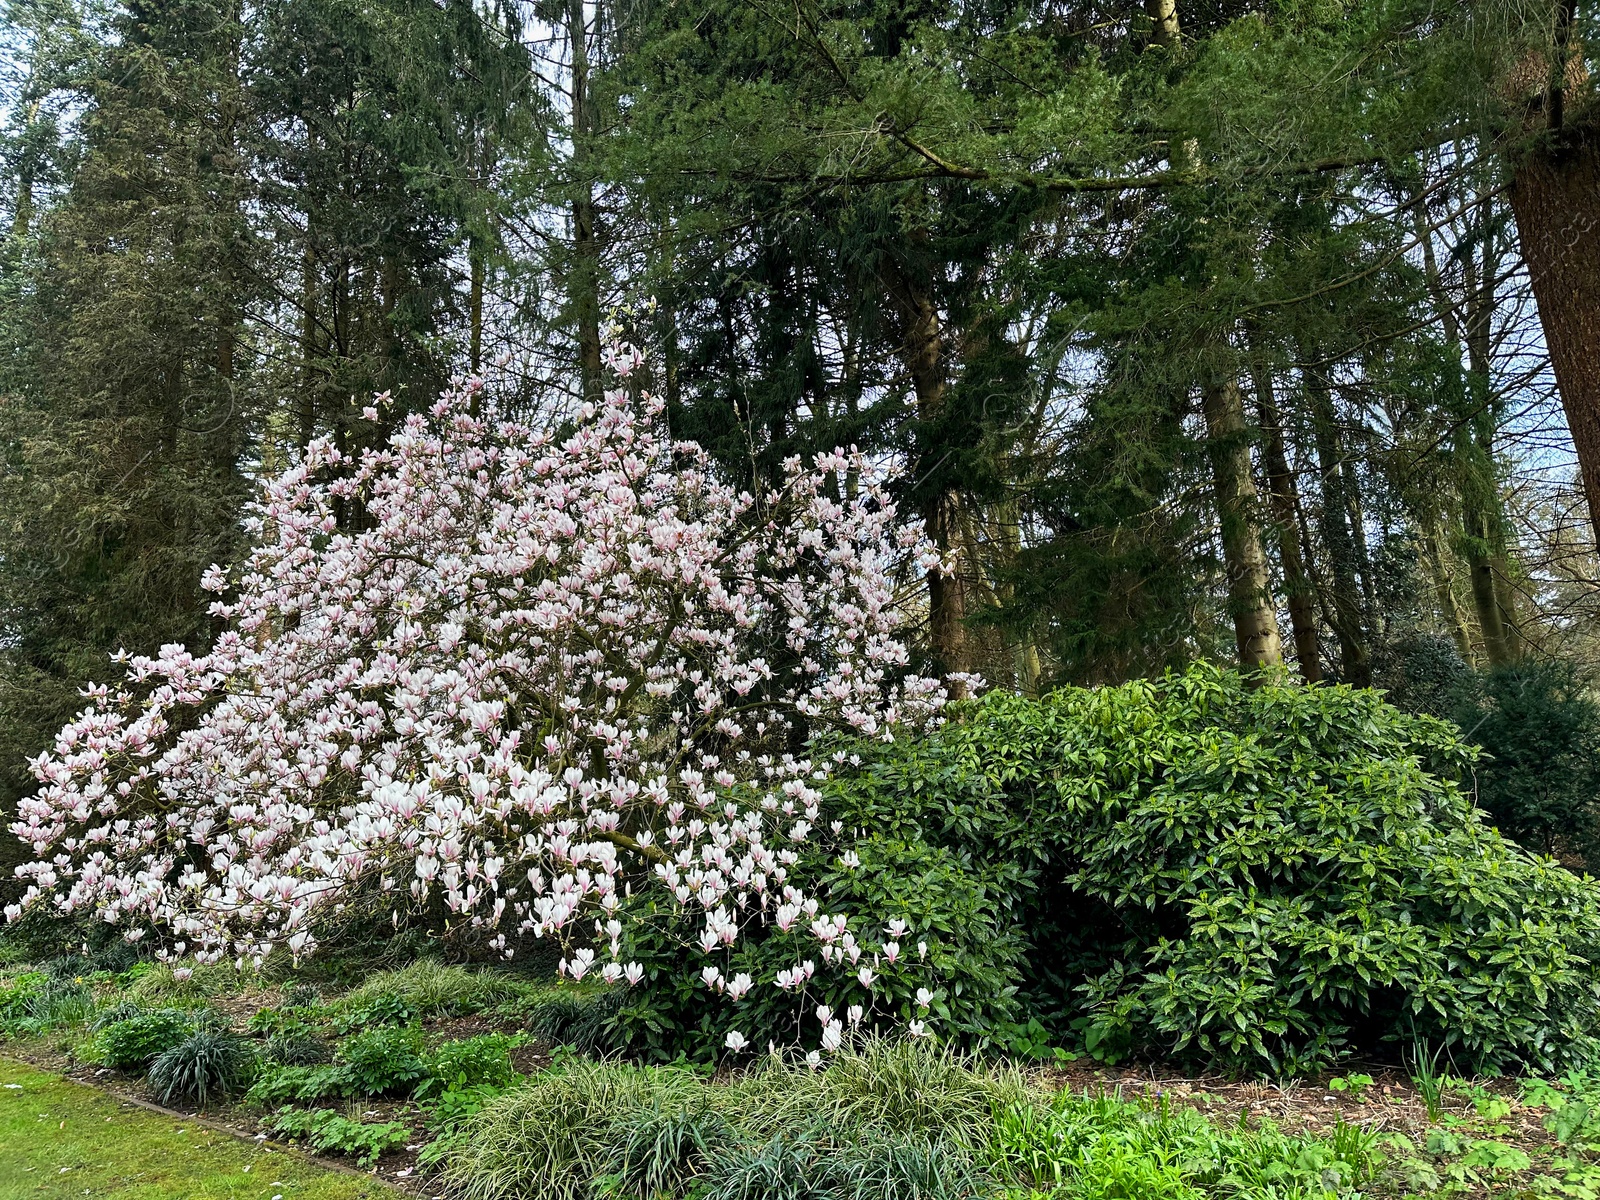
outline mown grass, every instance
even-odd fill
[[[130,1106],[95,1090],[21,1064],[0,1059],[0,1199],[11,1200],[183,1200],[399,1200],[401,1193],[370,1179],[324,1168],[295,1153],[249,1143],[190,1122],[186,1123]]]

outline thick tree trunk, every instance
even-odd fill
[[[1555,378],[1575,446],[1592,525],[1600,533],[1600,117],[1552,131],[1547,142],[1513,163],[1511,202]]]
[[[1240,666],[1247,670],[1282,665],[1282,654],[1271,591],[1269,571],[1261,540],[1257,493],[1253,478],[1241,393],[1236,380],[1231,376],[1208,383],[1203,392],[1203,409],[1207,427],[1228,586],[1228,608],[1233,621]]]
[[[902,356],[913,384],[919,421],[933,421],[943,408],[945,384],[940,316],[928,290],[895,263],[887,261],[881,272],[900,327]],[[946,571],[932,570],[927,575],[930,649],[940,669],[947,673],[973,672],[977,665],[966,621],[970,607],[960,565]],[[939,486],[924,501],[922,513],[927,535],[942,556],[958,561],[961,548],[961,496],[955,488]]]
[[[1473,516],[1465,531],[1468,544],[1469,585],[1486,658],[1491,666],[1501,665],[1509,661],[1506,633],[1500,607],[1492,558],[1480,548],[1488,544],[1488,537],[1480,516]]]
[[[1289,467],[1281,417],[1269,372],[1259,364],[1252,369],[1263,439],[1263,455],[1285,589],[1298,670],[1307,683],[1317,683],[1323,678],[1315,610],[1315,587],[1306,570],[1306,559],[1297,520],[1298,501],[1294,476]]]

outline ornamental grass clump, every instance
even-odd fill
[[[240,1093],[247,1087],[257,1068],[257,1051],[248,1040],[224,1026],[209,1024],[195,1029],[181,1041],[161,1052],[151,1063],[146,1081],[156,1099],[165,1105],[184,1101],[203,1109],[211,1103]]]
[[[802,852],[851,865],[853,832],[821,822],[819,784],[833,765],[797,750],[828,730],[881,739],[927,727],[945,704],[942,685],[909,669],[906,572],[943,569],[917,524],[898,516],[883,472],[855,450],[786,461],[776,482],[751,494],[725,483],[700,447],[670,439],[662,402],[622,383],[551,431],[487,416],[480,382],[467,380],[423,413],[390,417],[380,396],[369,419],[394,421],[388,444],[349,455],[322,438],[264,488],[251,525],[257,546],[236,573],[207,572],[220,632],[204,655],[176,645],[127,659],[124,678],[88,688],[89,704],[31,766],[39,788],[21,801],[13,828],[36,857],[17,871],[27,890],[8,917],[39,909],[121,926],[130,942],[153,939],[160,957],[258,965],[276,945],[299,957],[364,913],[458,933],[509,958],[521,938],[557,942],[564,976],[651,988],[698,987],[703,1008],[769,993],[805,1013],[815,978],[843,980],[870,1013],[880,979],[926,973],[874,916],[838,910],[799,867]],[[627,956],[629,924],[644,917],[676,948],[666,977]],[[771,942],[774,965],[759,978],[724,969],[735,945],[752,933]],[[619,376],[639,365],[633,350],[612,354]],[[353,529],[338,517],[355,505],[364,517]],[[623,901],[651,898],[648,915]]]
[[[882,1195],[919,1195],[916,1181],[976,1179],[975,1157],[987,1144],[996,1107],[1026,1103],[1034,1096],[1017,1073],[984,1065],[926,1041],[875,1038],[845,1045],[825,1068],[771,1055],[721,1085],[683,1067],[647,1067],[574,1059],[491,1102],[451,1140],[451,1154],[443,1158],[446,1184],[462,1200],[502,1200],[525,1196],[548,1200],[583,1200],[605,1194],[738,1194],[806,1163],[807,1196],[844,1197],[872,1181],[890,1189]]]

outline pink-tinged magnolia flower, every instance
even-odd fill
[[[749,1044],[745,1036],[737,1031],[729,1031],[726,1036],[724,1044],[728,1050],[736,1054],[742,1052]]]
[[[914,525],[899,518],[882,471],[855,450],[787,461],[777,484],[752,495],[727,484],[700,448],[669,439],[661,401],[620,388],[583,407],[560,433],[485,416],[481,382],[469,379],[399,425],[385,446],[349,456],[328,440],[313,441],[297,464],[266,483],[249,521],[256,548],[236,572],[206,571],[221,632],[204,656],[170,644],[151,656],[123,656],[124,678],[86,690],[87,706],[31,765],[38,788],[19,803],[12,829],[34,856],[16,871],[26,890],[8,918],[42,907],[126,926],[131,941],[150,931],[168,957],[255,962],[279,944],[295,955],[314,953],[322,929],[356,896],[382,895],[394,915],[437,913],[509,956],[508,934],[556,938],[564,976],[617,978],[630,896],[653,888],[663,911],[681,913],[685,959],[730,948],[766,920],[822,939],[830,968],[862,955],[843,914],[824,916],[797,873],[808,845],[852,862],[853,850],[821,816],[819,782],[831,766],[792,753],[796,733],[835,730],[884,739],[939,719],[943,686],[909,671],[903,567],[925,549]],[[818,968],[809,959],[777,977],[778,986],[802,990]],[[617,346],[611,361],[631,371],[639,353]],[[619,977],[638,984],[644,970],[629,963]],[[603,967],[586,941],[610,951]]]

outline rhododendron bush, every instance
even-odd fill
[[[40,785],[13,828],[34,850],[21,906],[94,915],[158,944],[161,956],[257,961],[275,946],[309,954],[341,909],[360,896],[479,935],[505,955],[530,934],[559,940],[564,973],[636,983],[645,971],[621,952],[632,898],[681,915],[683,973],[735,1003],[756,987],[803,992],[818,969],[856,979],[868,1001],[876,973],[909,960],[912,932],[828,911],[794,870],[802,852],[849,865],[852,853],[835,828],[816,828],[823,763],[807,757],[813,737],[830,729],[878,739],[934,720],[945,698],[939,683],[910,672],[896,585],[933,561],[886,497],[880,477],[853,452],[785,464],[782,485],[755,497],[721,483],[698,447],[668,440],[659,402],[618,389],[582,411],[562,436],[476,414],[482,385],[470,380],[405,422],[384,448],[348,458],[324,440],[265,488],[253,521],[258,547],[233,579],[214,567],[206,579],[225,627],[208,655],[169,645],[154,657],[132,657],[119,685],[89,689],[90,704],[32,766]],[[804,930],[810,951],[763,979],[724,975],[716,962],[748,932]]]

